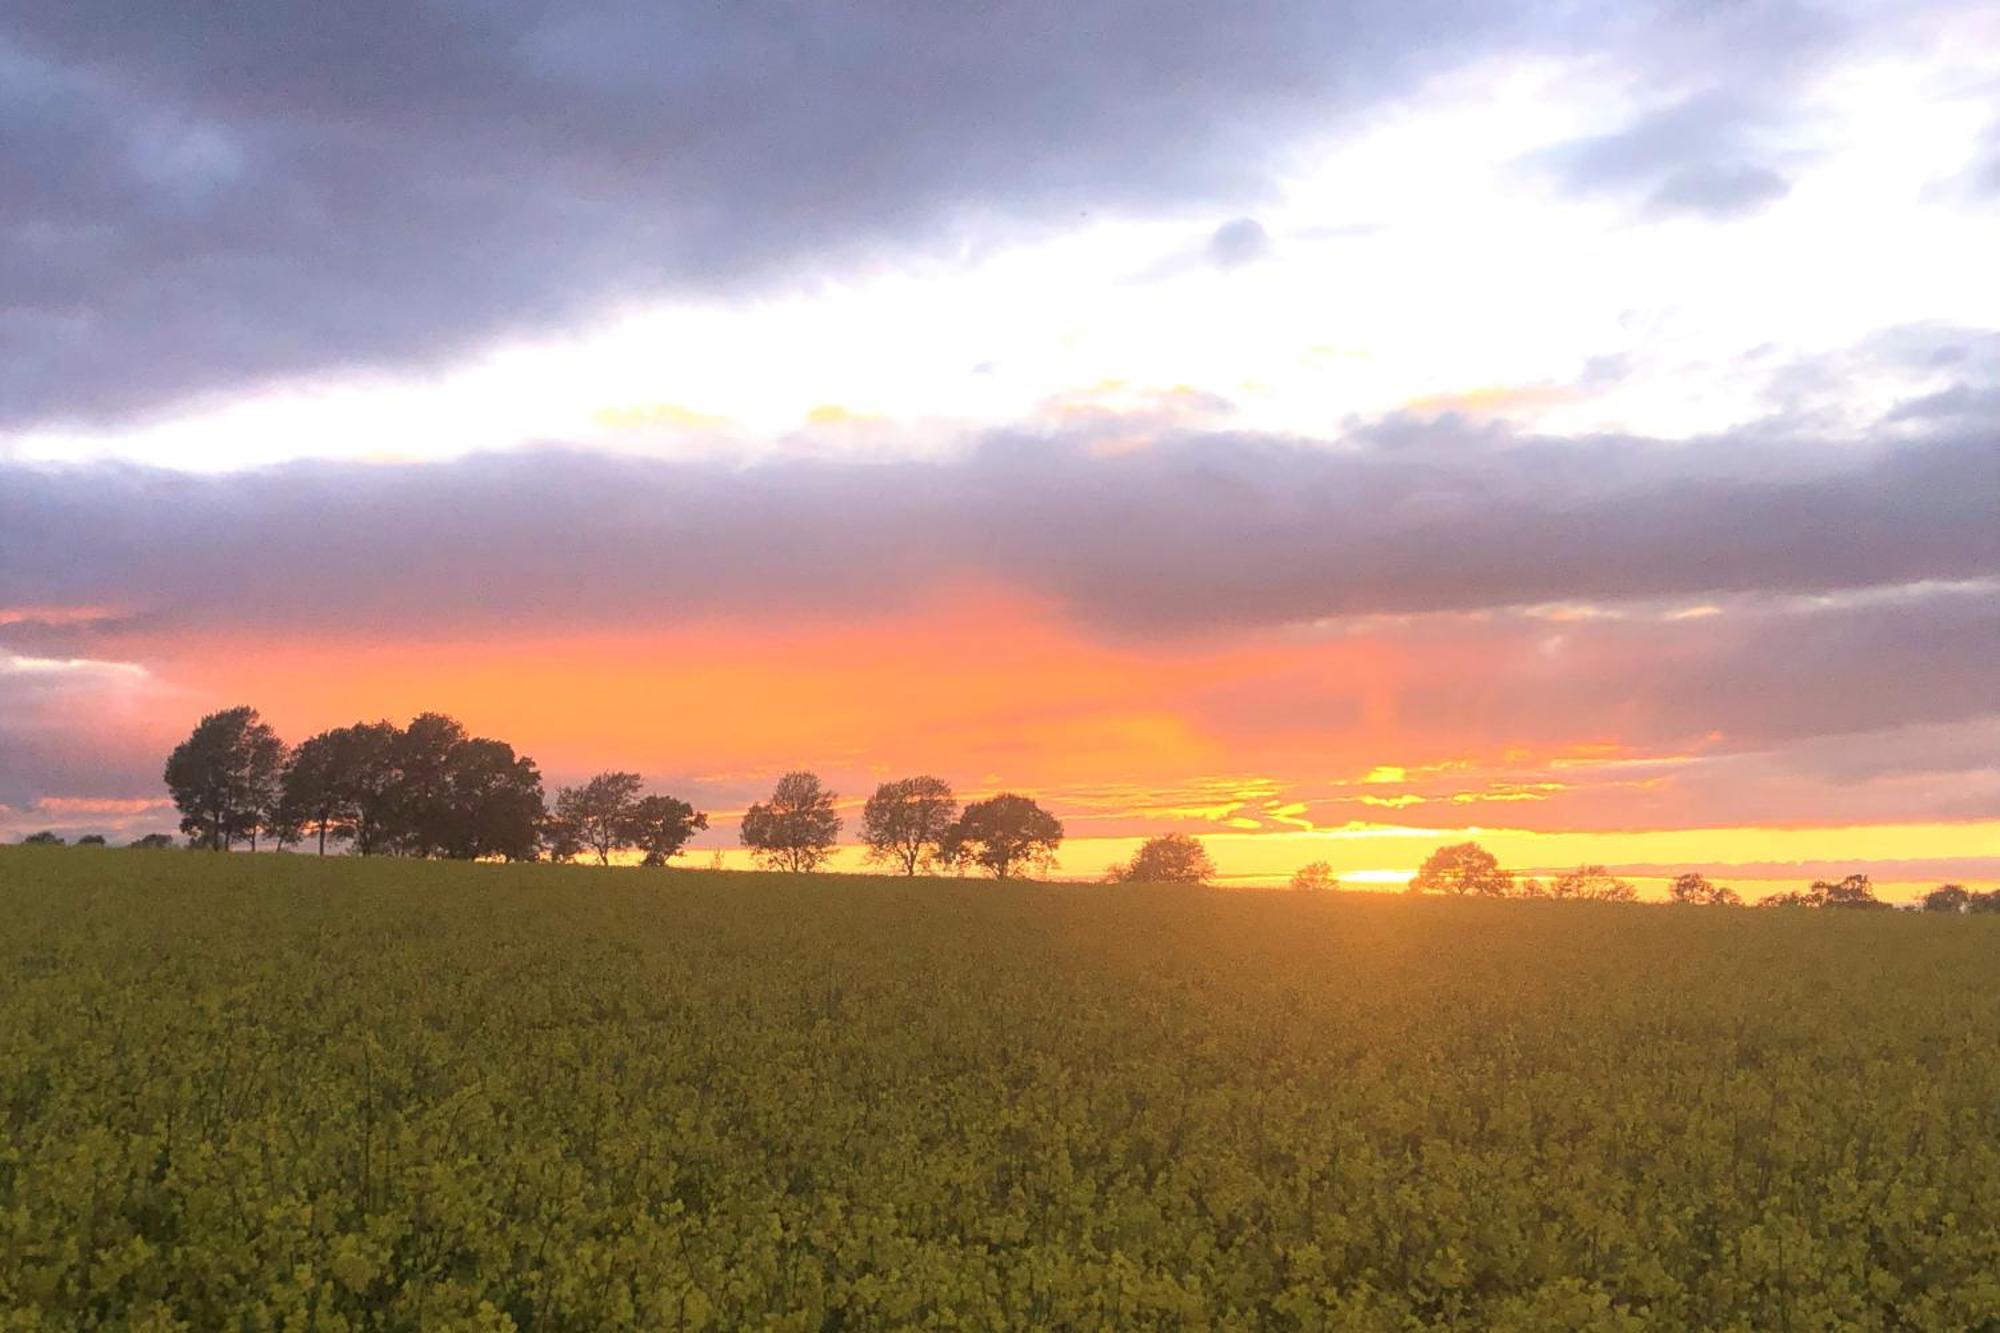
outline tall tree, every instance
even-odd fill
[[[600,864],[608,864],[612,852],[632,846],[632,815],[644,780],[636,773],[613,771],[598,774],[580,787],[560,789],[555,804],[555,819],[573,832],[576,843],[597,853]]]
[[[1061,822],[1030,798],[1008,792],[968,805],[944,840],[945,859],[981,867],[1003,880],[1026,868],[1046,870],[1054,865],[1054,855],[1064,836]]]
[[[280,808],[284,817],[316,835],[318,853],[325,856],[328,840],[340,841],[354,836],[358,817],[355,795],[348,770],[354,748],[352,727],[315,734],[300,743],[293,751],[283,776]]]
[[[949,783],[932,776],[918,776],[881,784],[864,806],[861,836],[870,860],[898,864],[909,877],[935,862],[944,838],[958,815],[958,803]]]
[[[364,856],[396,851],[400,778],[398,763],[402,746],[402,730],[386,720],[338,729],[337,751],[339,756],[337,789],[353,811],[355,852]]]
[[[653,794],[638,799],[632,806],[628,820],[629,843],[644,852],[644,864],[648,866],[665,866],[682,851],[694,833],[709,827],[706,814],[695,810],[689,803],[664,794]]]
[[[452,835],[455,817],[451,773],[454,754],[468,739],[463,725],[442,713],[428,712],[415,717],[401,732],[394,747],[395,786],[390,808],[394,827],[391,841],[404,853],[427,858],[444,854]]]
[[[175,748],[165,766],[164,781],[182,817],[181,828],[195,845],[225,851],[237,837],[254,834],[274,806],[284,753],[283,745],[253,707],[243,706],[204,716],[188,739]]]
[[[817,775],[803,771],[784,774],[768,802],[754,803],[744,815],[740,831],[741,842],[768,868],[798,873],[812,872],[833,853],[842,821],[834,809],[836,794],[825,789]]]
[[[1149,838],[1138,850],[1129,863],[1112,867],[1107,877],[1110,881],[1145,884],[1202,884],[1215,877],[1216,867],[1199,839],[1187,834],[1175,832]]]
[[[533,760],[517,755],[509,743],[483,738],[463,739],[447,753],[443,812],[430,831],[437,854],[456,859],[502,858],[511,861],[533,860],[537,853],[545,811],[542,779]]]
[[[1495,856],[1474,841],[1443,846],[1430,855],[1410,882],[1409,891],[1415,893],[1433,892],[1496,897],[1509,895],[1513,888],[1513,876],[1501,868]]]

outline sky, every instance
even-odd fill
[[[879,780],[929,771],[969,794],[1034,793],[1069,827],[1060,874],[1091,876],[1153,832],[1203,835],[1229,883],[1270,883],[1317,859],[1359,884],[1396,885],[1438,844],[1474,837],[1524,871],[1603,862],[1650,883],[1687,866],[1764,887],[1863,869],[1888,886],[2000,883],[2000,8],[1981,2],[1382,3],[637,4],[411,3],[197,10],[80,1],[0,18],[0,834],[171,829],[162,759],[204,711],[251,702],[291,740],[332,725],[439,708],[535,757],[553,786],[618,766],[715,814],[694,860],[735,844],[735,815],[792,767],[821,772],[851,814]]]

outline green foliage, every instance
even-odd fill
[[[1972,1329],[2000,1310],[1999,920],[1913,914],[1554,911],[1479,899],[1104,888],[681,872],[670,890],[646,871],[307,857],[84,857],[4,848],[0,868],[0,1329],[864,1329]]]

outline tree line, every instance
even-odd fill
[[[190,847],[219,851],[269,841],[282,849],[311,842],[320,854],[345,842],[355,854],[453,859],[570,862],[590,854],[601,864],[632,851],[648,866],[666,866],[708,825],[708,815],[672,795],[648,792],[639,773],[607,771],[546,801],[538,766],[505,742],[472,736],[450,716],[427,711],[402,728],[386,721],[333,728],[288,747],[252,707],[241,706],[205,716],[168,758],[163,775]],[[908,874],[981,870],[1001,879],[1052,869],[1064,833],[1061,822],[1029,797],[1007,792],[961,806],[949,782],[925,774],[880,784],[863,806],[858,838],[868,860]],[[814,872],[833,855],[844,823],[834,794],[811,772],[794,771],[743,814],[739,838],[764,868],[795,873]],[[1637,900],[1636,888],[1599,865],[1583,865],[1547,880],[1511,872],[1475,841],[1433,851],[1407,885],[1409,893],[1624,903]],[[1215,865],[1197,837],[1173,832],[1146,839],[1130,861],[1109,868],[1107,882],[1206,884],[1216,877]],[[1865,873],[1761,897],[1759,907],[1886,909]],[[1922,909],[1942,913],[2000,913],[2000,889],[1982,893],[1947,883],[1924,896]],[[1674,878],[1668,899],[1680,905],[1742,906],[1742,895],[1696,872]],[[1317,860],[1291,876],[1293,890],[1326,890],[1340,884],[1327,862]],[[141,849],[171,847],[170,836],[151,832],[128,845]],[[47,830],[23,838],[26,844],[63,845],[64,839]],[[77,845],[105,845],[102,835],[87,835]]]
[[[673,795],[648,792],[639,773],[608,771],[546,799],[538,766],[504,741],[470,736],[463,725],[442,713],[422,713],[403,728],[386,721],[334,728],[287,746],[253,708],[244,705],[205,716],[165,762],[164,779],[190,847],[219,851],[269,842],[281,849],[310,842],[321,853],[345,843],[353,853],[467,860],[572,861],[587,855],[606,865],[617,855],[636,851],[646,866],[667,866],[708,823],[708,815]],[[1007,792],[961,806],[949,783],[934,776],[919,776],[881,784],[864,805],[859,836],[869,858],[913,876],[923,871],[978,869],[1003,879],[1051,868],[1064,834],[1060,821],[1029,797]],[[740,840],[766,868],[802,873],[816,870],[834,853],[843,824],[834,794],[810,771],[786,773],[766,800],[751,805],[742,818]],[[166,835],[149,835],[137,845],[165,845]],[[60,842],[51,832],[28,841]]]
[[[1498,898],[1622,902],[1637,901],[1637,889],[1599,865],[1583,865],[1547,881],[1506,870],[1492,853],[1473,841],[1441,847],[1429,856],[1407,886],[1412,894],[1436,893]],[[1758,899],[1757,907],[1853,910],[1890,910],[1894,905],[1876,898],[1870,876],[1857,872],[1837,881],[1816,880],[1806,889],[1775,892]],[[1669,886],[1669,901],[1677,905],[1734,907],[1744,905],[1744,897],[1728,886],[1716,884],[1700,873],[1689,872],[1677,876]],[[1928,893],[1921,901],[1921,910],[1948,913],[2000,912],[2000,890],[1978,892],[1948,883]],[[1323,861],[1302,868],[1292,879],[1292,887],[1307,889],[1332,887],[1331,871]]]

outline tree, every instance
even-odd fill
[[[943,841],[942,852],[945,860],[982,867],[1001,879],[1010,878],[1016,870],[1025,866],[1045,871],[1054,865],[1054,854],[1063,837],[1062,823],[1027,796],[1005,793],[968,805]]]
[[[2000,888],[1983,892],[1973,892],[1969,894],[1966,910],[1970,913],[1991,913],[2000,912]]]
[[[1338,881],[1333,874],[1329,864],[1324,861],[1313,861],[1296,871],[1290,881],[1290,887],[1295,890],[1312,891],[1329,890],[1338,887]]]
[[[1409,885],[1409,892],[1468,894],[1497,897],[1507,895],[1513,887],[1513,875],[1500,868],[1496,857],[1473,841],[1441,847],[1427,858]]]
[[[329,839],[337,841],[355,837],[359,814],[353,768],[356,756],[356,728],[341,728],[311,736],[294,748],[281,783],[280,809],[284,819],[316,834],[318,854],[324,856]]]
[[[454,859],[502,858],[513,862],[535,859],[545,812],[542,779],[532,759],[516,755],[511,745],[490,738],[463,739],[448,752],[444,776],[444,799],[429,833],[435,853]]]
[[[66,845],[66,840],[50,830],[44,830],[25,836],[22,840],[22,845],[53,846],[60,847]]]
[[[1815,881],[1808,893],[1816,907],[1843,909],[1881,909],[1889,906],[1875,898],[1869,876],[1862,873],[1852,874],[1837,882]]]
[[[1676,877],[1669,890],[1671,901],[1677,904],[1694,905],[1740,906],[1742,901],[1739,895],[1731,888],[1714,884],[1701,874],[1690,872]]]
[[[628,836],[630,844],[644,851],[644,866],[665,866],[682,851],[694,833],[709,827],[706,814],[695,810],[691,804],[667,795],[655,794],[638,799],[632,806],[628,818]]]
[[[575,860],[585,849],[581,833],[575,824],[560,813],[561,793],[558,797],[558,810],[545,816],[539,831],[542,848],[552,862],[567,863]]]
[[[1148,839],[1139,849],[1129,863],[1113,867],[1107,876],[1108,881],[1150,884],[1203,884],[1215,876],[1216,867],[1198,838],[1182,833],[1170,833]]]
[[[347,805],[352,815],[354,851],[365,856],[396,850],[400,777],[398,765],[403,731],[386,720],[337,729],[335,789],[339,799]]]
[[[452,757],[469,739],[463,725],[443,713],[427,712],[418,716],[398,734],[392,750],[393,795],[387,806],[392,829],[389,840],[398,851],[421,857],[445,855],[456,817],[452,787]]]
[[[107,840],[103,834],[89,834],[78,838],[75,845],[80,847],[85,846],[96,846],[101,847],[107,845]]]
[[[1807,908],[1819,906],[1807,893],[1796,890],[1789,890],[1772,893],[1758,900],[1757,906],[1761,908]]]
[[[836,794],[825,790],[816,774],[801,771],[788,773],[781,778],[768,802],[754,803],[744,815],[739,838],[767,868],[799,873],[812,872],[832,854],[842,822],[834,808]]]
[[[163,779],[182,817],[181,827],[193,844],[225,851],[238,836],[254,836],[275,806],[284,753],[283,745],[253,707],[243,706],[204,716],[188,739],[175,748],[167,762]]]
[[[864,806],[861,835],[870,860],[898,864],[908,877],[933,864],[960,808],[950,785],[933,776],[919,776],[881,784]]]
[[[1922,911],[1961,914],[1967,910],[1973,895],[1960,884],[1946,884],[1927,893],[1922,902]]]
[[[555,817],[565,833],[572,834],[580,849],[595,850],[601,865],[608,864],[611,853],[632,846],[632,815],[643,781],[639,774],[620,771],[599,773],[581,787],[560,789],[555,805]]]
[[[128,845],[129,849],[142,850],[156,850],[169,849],[174,846],[174,840],[170,834],[154,832],[143,835]]]
[[[1555,899],[1590,901],[1629,902],[1636,900],[1636,892],[1632,885],[1613,876],[1602,865],[1582,865],[1557,877],[1548,889],[1548,896]]]

